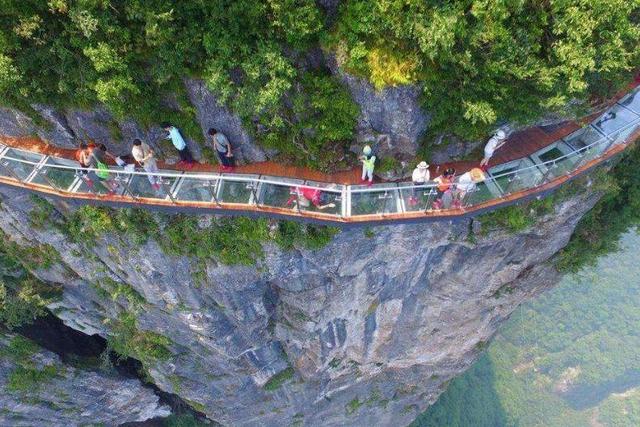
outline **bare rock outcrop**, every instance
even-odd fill
[[[0,426],[69,426],[92,425],[116,426],[123,423],[148,420],[157,417],[167,417],[171,411],[168,407],[160,404],[158,396],[135,379],[125,379],[108,370],[85,370],[63,364],[57,355],[41,348],[29,340],[4,332],[0,332],[0,403]]]

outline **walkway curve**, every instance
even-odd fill
[[[30,140],[23,138],[0,137],[0,184],[23,189],[79,203],[97,203],[116,207],[135,206],[164,210],[276,217],[338,225],[357,224],[379,224],[449,220],[467,217],[549,193],[563,184],[608,161],[623,151],[640,135],[640,88],[632,88],[629,92],[618,97],[602,112],[581,128],[577,122],[569,122],[550,128],[533,128],[509,139],[507,145],[510,149],[496,155],[498,162],[489,168],[486,180],[464,195],[456,206],[435,209],[436,191],[434,182],[416,187],[410,182],[376,184],[369,187],[335,182],[331,183],[260,174],[170,170],[165,165],[157,175],[162,177],[161,189],[153,190],[146,173],[138,170],[131,172],[115,166],[110,167],[110,178],[118,187],[113,195],[97,179],[91,188],[77,171],[77,163],[69,158],[70,150],[23,150]],[[307,194],[315,192],[321,196],[324,209],[317,209],[313,203],[306,203],[301,189]],[[471,162],[455,164],[461,170],[469,169]],[[432,177],[437,175],[437,167],[432,170]],[[418,203],[410,201],[414,195]]]

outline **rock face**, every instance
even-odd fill
[[[208,129],[212,127],[224,133],[229,139],[233,146],[234,154],[239,162],[256,162],[266,160],[266,156],[264,151],[254,143],[253,139],[250,135],[244,128],[239,117],[230,112],[227,108],[220,104],[217,97],[207,89],[206,84],[201,80],[192,79],[184,81],[187,89],[191,102],[197,109],[198,120],[202,128],[204,135],[207,135]]]
[[[29,117],[21,112],[5,108],[0,108],[0,135],[19,137],[37,136],[54,145],[64,148],[76,148],[80,142],[91,140],[97,143],[104,143],[113,154],[117,155],[129,153],[133,139],[139,138],[151,145],[162,157],[170,161],[178,161],[178,155],[169,142],[164,142],[164,131],[158,126],[144,127],[132,120],[118,121],[107,111],[99,106],[89,111],[73,110],[58,111],[48,106],[33,104],[33,108],[43,119],[47,126],[39,126]],[[226,134],[233,146],[238,162],[253,162],[266,160],[265,152],[255,144],[252,137],[244,128],[240,118],[218,103],[217,97],[208,90],[202,80],[185,80],[185,87],[191,101],[197,112],[197,118],[203,132],[202,140],[208,140],[206,133],[210,127],[215,127]],[[202,147],[198,142],[184,137],[196,160],[202,158]],[[175,109],[180,109],[174,100],[166,99],[167,105]]]
[[[357,137],[361,144],[367,143],[376,145],[376,149],[381,157],[392,157],[401,161],[410,160],[416,155],[419,141],[427,128],[429,121],[429,117],[426,112],[421,109],[419,99],[421,91],[420,87],[413,85],[386,88],[377,92],[369,82],[351,75],[340,68],[337,63],[335,57],[327,54],[327,63],[332,72],[348,87],[355,102],[360,106],[361,114],[358,120]]]
[[[161,389],[178,395],[212,419],[226,425],[406,425],[437,398],[449,380],[469,367],[500,325],[520,303],[555,283],[559,276],[547,261],[567,243],[579,219],[598,199],[587,191],[558,205],[554,213],[543,218],[532,228],[517,235],[495,232],[467,239],[476,224],[468,222],[386,226],[365,230],[357,228],[343,230],[328,246],[314,252],[300,248],[286,252],[269,243],[257,267],[223,265],[214,259],[204,262],[165,255],[153,239],[138,247],[124,236],[108,235],[92,243],[91,247],[81,247],[54,229],[37,229],[28,224],[32,202],[28,195],[1,188],[0,229],[21,245],[48,244],[60,254],[61,262],[52,268],[33,271],[42,280],[63,285],[63,299],[52,308],[67,325],[90,334],[97,333],[105,337],[114,333],[112,321],[133,308],[122,294],[107,298],[95,285],[106,278],[139,292],[143,299],[136,311],[138,329],[165,336],[169,341],[170,358],[146,361],[148,374]],[[64,214],[73,208],[57,201],[55,209]]]
[[[0,331],[0,388],[2,392],[0,399],[0,426],[36,426],[41,425],[56,426],[96,425],[115,426],[126,422],[143,421],[156,417],[164,417],[169,415],[169,408],[159,404],[159,398],[151,390],[144,388],[138,380],[120,378],[112,372],[81,370],[63,364],[57,355],[38,347],[24,338],[17,337]]]

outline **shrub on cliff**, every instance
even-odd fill
[[[563,107],[574,98],[585,99],[592,95],[607,95],[621,86],[629,72],[638,66],[640,33],[638,22],[640,8],[637,3],[620,0],[528,2],[492,2],[473,0],[434,3],[421,0],[396,1],[392,0],[353,0],[342,3],[336,25],[326,44],[337,51],[338,61],[349,70],[370,79],[378,87],[415,82],[424,85],[424,103],[432,115],[431,126],[464,136],[473,137],[483,133],[499,119],[529,121],[542,112]]]

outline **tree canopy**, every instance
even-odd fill
[[[352,0],[344,3],[336,27],[326,43],[336,51],[339,62],[349,70],[368,77],[376,87],[413,82],[423,84],[426,108],[433,114],[434,126],[470,137],[501,119],[527,121],[546,111],[562,108],[575,98],[582,99],[594,94],[599,95],[608,94],[626,82],[625,76],[637,67],[639,58],[637,44],[640,39],[639,16],[640,2],[621,0],[560,0],[538,1],[516,0],[468,0],[446,1],[402,0]]]
[[[241,116],[260,142],[278,149],[294,161],[309,159],[320,166],[332,162],[321,153],[334,151],[352,137],[358,110],[348,92],[325,67],[310,67],[307,56],[320,46],[347,70],[370,80],[379,91],[387,86],[415,83],[423,87],[425,108],[432,114],[434,128],[468,137],[479,135],[500,120],[528,121],[546,111],[565,107],[570,101],[612,92],[638,67],[640,0],[469,0],[447,1],[402,0],[344,0],[330,17],[314,0],[97,0],[1,0],[0,17],[0,94],[5,104],[33,114],[32,104],[48,104],[57,107],[89,107],[101,102],[117,119],[131,117],[146,125],[169,119],[182,126],[191,137],[201,138],[182,83],[186,77],[202,78],[224,103]],[[175,99],[180,108],[167,107],[166,98]]]

